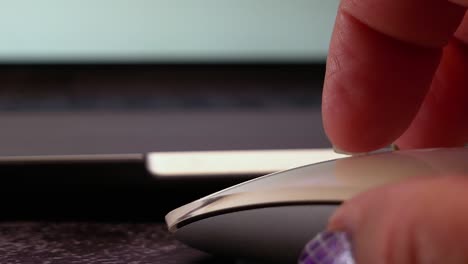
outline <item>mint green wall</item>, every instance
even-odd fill
[[[338,2],[337,0],[40,0],[0,0],[0,60],[65,60],[74,59],[85,60],[89,59],[158,60],[198,59],[207,60],[228,59],[235,60],[252,59],[266,60],[275,59],[298,60],[323,59],[326,54]]]

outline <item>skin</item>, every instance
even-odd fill
[[[322,110],[325,130],[330,140],[337,149],[353,153],[368,152],[395,143],[402,149],[462,146],[468,142],[468,18],[465,13],[468,0],[354,0],[342,0],[340,5],[330,46],[324,88]],[[351,235],[356,259],[358,264],[389,263],[410,263],[414,264],[445,263],[468,263],[468,175],[449,175],[429,180],[416,179],[368,191],[346,202],[330,220],[329,230],[345,230]]]

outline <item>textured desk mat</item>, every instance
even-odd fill
[[[18,263],[27,264],[83,263],[104,264],[117,264],[121,263],[130,264],[163,263],[168,264],[183,263],[209,264],[218,263],[234,263],[234,261],[216,259],[206,254],[190,248],[174,240],[161,223],[151,224],[130,224],[86,223],[37,223],[29,222],[13,223],[0,223],[0,264],[14,264]]]

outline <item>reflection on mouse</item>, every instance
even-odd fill
[[[174,210],[165,217],[169,230],[181,241],[191,246],[213,254],[233,256],[249,259],[256,259],[279,263],[295,263],[305,243],[325,228],[329,217],[342,202],[368,189],[415,177],[437,177],[454,173],[468,173],[468,148],[443,148],[433,149],[400,151],[349,157],[301,167],[271,174],[231,187],[198,200]]]

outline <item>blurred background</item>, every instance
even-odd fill
[[[328,45],[338,4],[337,0],[112,0],[87,0],[77,1],[37,0],[0,1],[0,156],[23,155],[101,154],[142,153],[153,151],[251,149],[329,148],[329,143],[324,134],[320,117],[320,99]]]
[[[55,0],[0,0],[0,198],[3,202],[1,220],[93,220],[120,221],[151,220],[163,224],[165,213],[184,204],[229,186],[274,171],[269,164],[278,165],[262,152],[253,162],[240,155],[223,165],[238,169],[253,163],[258,167],[265,166],[263,173],[246,169],[239,174],[220,171],[218,177],[203,175],[163,175],[156,171],[161,167],[157,160],[168,151],[313,149],[311,155],[282,155],[281,161],[313,163],[326,158],[331,146],[323,130],[320,109],[322,89],[327,53],[339,0],[85,0],[77,1]],[[187,162],[195,168],[199,166],[200,156],[191,153]],[[173,169],[180,169],[181,160],[169,161]]]
[[[170,210],[237,183],[275,171],[286,164],[328,158],[332,152],[322,127],[320,106],[327,51],[339,0],[9,0],[0,1],[0,263],[242,263],[246,262],[218,260],[178,242],[168,232],[163,218]],[[290,151],[273,152],[275,159],[261,151],[253,158],[243,152],[227,159],[200,159],[202,150],[259,150],[310,149],[314,152]],[[164,151],[191,151],[184,163]],[[221,157],[217,151],[212,157]]]

